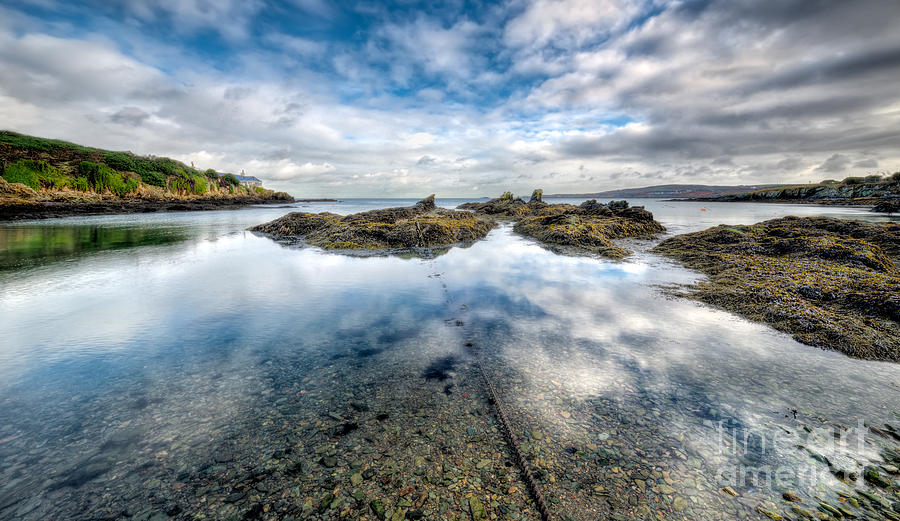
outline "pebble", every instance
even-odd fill
[[[469,508],[471,516],[472,521],[487,521],[487,515],[484,507],[481,501],[474,495],[469,498]]]

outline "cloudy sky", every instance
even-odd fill
[[[297,196],[418,196],[435,191],[440,196],[479,196],[542,187],[548,192],[579,192],[667,183],[742,184],[807,181],[900,169],[900,8],[896,0],[735,0],[731,1],[517,0],[495,3],[449,2],[440,7],[417,1],[332,3],[325,0],[64,0],[7,1],[0,3],[0,127],[99,147],[175,157],[203,168],[247,172]]]

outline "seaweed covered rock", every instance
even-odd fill
[[[303,212],[293,212],[271,222],[256,226],[250,229],[281,239],[303,239],[306,243],[326,249],[353,250],[379,250],[443,246],[482,239],[493,227],[495,223],[481,219],[469,212],[442,209],[435,207],[434,194],[412,206],[381,209],[343,216],[326,212],[315,214]]]
[[[467,210],[472,210],[477,214],[493,217],[504,218],[518,218],[532,213],[535,203],[544,204],[537,202],[527,203],[522,199],[514,196],[509,191],[499,197],[485,202],[472,202],[460,204],[457,208]]]
[[[622,258],[632,252],[614,244],[612,240],[626,238],[647,238],[666,229],[654,219],[652,213],[641,207],[630,207],[626,200],[600,203],[595,200],[586,201],[578,206],[567,204],[549,204],[542,201],[542,190],[535,189],[528,203],[506,191],[501,197],[482,203],[465,203],[457,208],[473,210],[476,214],[493,218],[517,220],[513,231],[538,240],[546,244],[579,252],[585,251],[613,258]]]
[[[652,213],[639,209],[650,216],[649,220],[643,218],[637,219],[619,214],[615,214],[607,208],[609,213],[587,213],[580,207],[565,205],[570,207],[559,212],[522,218],[513,226],[516,232],[536,239],[546,244],[585,250],[612,258],[623,258],[632,252],[614,244],[611,240],[626,238],[646,238],[666,230],[661,224],[652,219]]]
[[[746,226],[719,226],[699,232],[677,236],[662,242],[654,251],[681,261],[690,268],[703,272],[710,278],[689,289],[686,295],[756,320],[765,322],[807,344],[840,351],[857,358],[900,361],[900,271],[896,265],[900,254],[900,224],[869,224],[841,219],[788,217]]]

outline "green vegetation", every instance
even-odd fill
[[[844,184],[855,185],[862,184],[866,182],[866,179],[863,177],[855,177],[851,176],[844,179],[843,182]]]
[[[3,169],[2,175],[5,180],[12,183],[21,183],[30,187],[36,191],[43,187],[54,189],[58,189],[66,187],[70,185],[70,178],[61,173],[59,169],[42,160],[31,160],[23,159],[12,164]]]
[[[212,193],[261,197],[273,196],[274,192],[260,188],[251,189],[244,187],[234,174],[220,175],[215,169],[199,170],[168,157],[140,156],[131,152],[102,150],[59,140],[40,138],[7,131],[0,131],[0,163],[4,166],[0,174],[7,182],[24,184],[37,191],[44,190],[52,192],[65,189],[89,192],[109,193],[121,196],[139,193],[159,197],[162,192],[141,189],[142,185],[158,187],[164,191],[181,195],[203,196]],[[284,194],[279,195],[283,198],[290,198]]]
[[[84,192],[91,191],[91,186],[90,182],[87,177],[79,176],[73,180],[72,186],[77,190]]]
[[[3,169],[2,177],[8,182],[13,183],[21,183],[35,190],[40,190],[40,183],[37,175],[35,171],[19,162],[9,166]]]
[[[60,140],[35,137],[21,134],[9,131],[0,131],[0,144],[5,144],[17,148],[45,152],[50,152],[56,149],[72,149],[81,152],[95,152],[96,149],[91,148]]]
[[[240,186],[240,182],[235,175],[228,173],[222,176],[222,180],[229,185],[233,187]]]
[[[131,177],[125,177],[119,172],[105,165],[82,160],[78,167],[79,176],[87,179],[94,190],[100,193],[107,191],[117,195],[122,196],[135,192],[138,188],[139,184],[137,180]]]

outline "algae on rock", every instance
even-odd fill
[[[435,206],[433,194],[412,206],[373,210],[345,216],[324,212],[317,214],[302,212],[293,212],[271,222],[256,226],[250,229],[278,238],[301,238],[308,244],[331,250],[382,250],[423,247],[429,248],[473,241],[483,238],[495,226],[493,222],[481,219],[469,212],[441,209]]]
[[[688,267],[706,274],[710,279],[698,283],[687,291],[688,296],[762,322],[789,333],[800,342],[842,352],[852,357],[880,360],[900,361],[900,271],[896,265],[900,253],[900,223],[870,224],[840,219],[787,217],[747,226],[718,226],[699,232],[680,235],[663,241],[654,251],[681,261]]]
[[[652,214],[641,207],[629,207],[627,201],[613,201],[607,204],[599,203],[595,200],[586,201],[578,206],[567,204],[548,204],[542,200],[542,190],[536,189],[527,203],[520,198],[515,198],[508,192],[497,198],[486,202],[461,204],[458,208],[473,210],[476,214],[494,218],[516,220],[514,231],[552,246],[590,252],[617,259],[627,256],[632,252],[614,244],[612,240],[626,238],[648,238],[666,229],[654,219]]]

